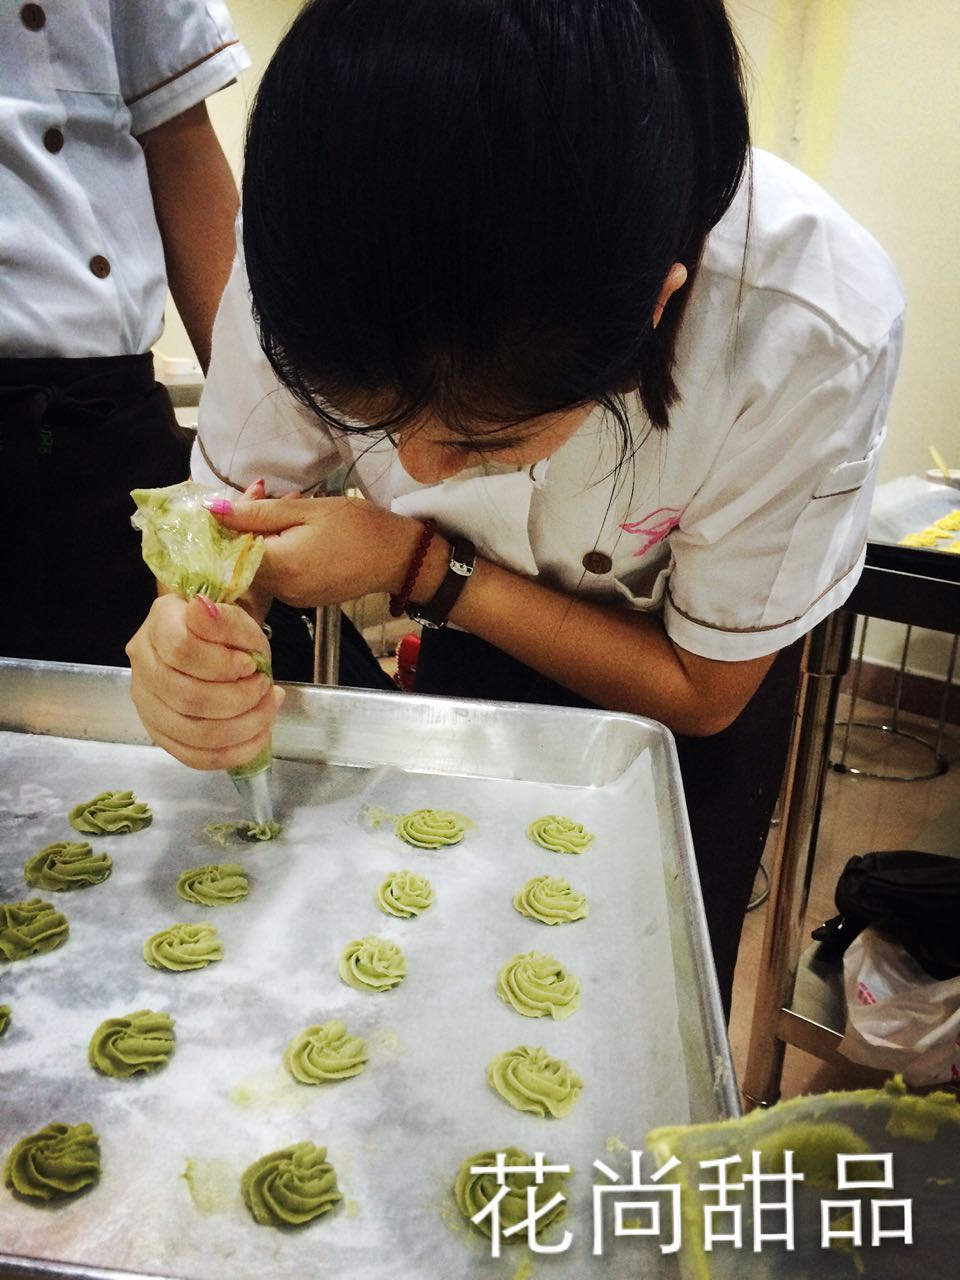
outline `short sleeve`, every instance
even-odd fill
[[[339,450],[324,423],[282,387],[260,347],[253,320],[245,270],[238,253],[214,323],[211,361],[198,412],[198,433],[190,469],[195,480],[213,486],[225,485],[241,490],[258,478],[264,478],[268,495],[277,496],[293,491],[309,494],[318,490],[324,480],[342,461]]]
[[[251,63],[238,38],[225,4],[218,0],[151,0],[144,4],[134,4],[129,0],[112,0],[111,20],[122,94],[130,112],[132,132],[136,137],[191,108],[231,83]]]
[[[883,341],[866,350],[847,350],[847,359],[831,368],[798,359],[793,385],[779,396],[774,407],[763,403],[748,407],[731,431],[722,452],[671,537],[673,564],[664,611],[666,631],[679,646],[702,656],[732,662],[773,653],[798,639],[846,600],[862,571],[870,509],[888,406],[902,346],[902,321],[898,318]]]

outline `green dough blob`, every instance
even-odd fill
[[[105,853],[93,853],[91,846],[88,842],[74,843],[60,840],[40,850],[27,861],[24,867],[24,877],[32,887],[50,891],[64,891],[101,883],[112,873],[112,859]]]
[[[105,791],[86,802],[79,804],[69,811],[69,823],[80,833],[99,835],[131,833],[143,829],[152,822],[152,813],[147,804],[136,801],[131,791]]]
[[[20,1140],[11,1151],[5,1165],[5,1184],[23,1197],[50,1202],[74,1195],[98,1180],[100,1173],[100,1155],[98,1138],[89,1124],[69,1125],[53,1122],[39,1131]]]
[[[472,1167],[494,1169],[497,1164],[497,1150],[481,1151],[463,1161],[455,1179],[454,1194],[458,1207],[465,1218],[471,1220],[501,1191],[494,1173],[472,1173]],[[526,1239],[526,1230],[504,1238],[502,1231],[530,1217],[527,1189],[535,1185],[534,1172],[507,1172],[504,1180],[508,1190],[499,1202],[499,1220],[502,1243],[517,1243]],[[535,1204],[537,1209],[546,1204],[556,1195],[563,1192],[567,1174],[560,1172],[547,1172],[535,1193]],[[537,1220],[536,1233],[538,1240],[548,1226],[563,1219],[567,1211],[566,1199],[562,1199]],[[501,1149],[507,1169],[514,1166],[532,1169],[534,1164],[532,1157],[518,1148],[510,1146]],[[489,1216],[473,1226],[489,1238],[492,1234],[492,1220]]]
[[[282,830],[281,825],[274,820],[264,823],[257,823],[248,820],[210,823],[204,826],[202,834],[216,844],[225,847],[233,841],[238,840],[248,843],[271,841],[279,836]]]
[[[837,1153],[853,1155],[868,1154],[872,1148],[847,1125],[835,1122],[826,1122],[813,1124],[796,1122],[755,1141],[763,1171],[778,1174],[785,1172],[785,1151],[793,1151],[793,1169],[803,1174],[806,1185],[822,1188],[837,1189]]]
[[[65,942],[69,933],[69,926],[66,918],[49,903],[38,898],[0,904],[0,960],[15,961],[54,950]]]
[[[546,815],[532,822],[527,829],[527,834],[530,839],[547,850],[560,853],[581,853],[589,847],[594,838],[593,834],[587,832],[582,824],[576,822],[569,818],[556,815]]]
[[[398,817],[394,827],[395,835],[414,847],[425,849],[437,849],[459,843],[464,837],[468,823],[462,815],[449,811],[430,809],[419,809]]]
[[[578,1099],[583,1083],[566,1061],[552,1057],[544,1048],[523,1045],[495,1056],[487,1066],[487,1081],[513,1108],[545,1117],[562,1118],[569,1114]]]
[[[174,1020],[166,1013],[144,1009],[130,1014],[105,1020],[96,1030],[89,1044],[88,1059],[91,1066],[102,1074],[113,1077],[127,1078],[139,1073],[151,1072],[166,1065],[175,1048]]]
[[[294,1078],[301,1083],[312,1085],[354,1077],[363,1070],[368,1058],[365,1040],[348,1035],[344,1022],[334,1020],[324,1024],[308,1027],[290,1042],[284,1053],[284,1065]]]
[[[11,1018],[11,1010],[10,1005],[0,1005],[0,1035],[3,1035],[9,1026]]]
[[[279,1226],[302,1225],[330,1211],[343,1197],[337,1187],[335,1171],[326,1158],[326,1149],[309,1142],[301,1142],[266,1155],[249,1166],[241,1176],[241,1192],[245,1203],[256,1221],[262,1225]]]
[[[513,957],[501,970],[497,980],[497,992],[500,998],[524,1016],[531,1017],[550,1016],[556,1020],[562,1020],[572,1015],[579,1008],[580,986],[578,979],[563,969],[554,957],[533,951]]]
[[[207,906],[228,905],[242,900],[249,894],[249,884],[243,867],[238,864],[222,863],[205,865],[185,871],[178,878],[176,889],[179,896],[189,902]]]
[[[407,870],[391,871],[379,887],[376,896],[376,903],[385,914],[403,918],[408,918],[419,914],[431,906],[434,900],[434,891],[426,877]]]
[[[198,969],[221,959],[223,954],[222,944],[213,926],[206,924],[176,924],[151,936],[143,945],[143,955],[145,962],[154,968],[178,971]]]
[[[540,874],[526,882],[513,898],[513,905],[520,914],[548,925],[554,925],[573,922],[588,917],[589,911],[586,896],[582,893],[574,890],[567,880]]]
[[[338,968],[341,979],[348,985],[359,990],[385,991],[399,984],[407,974],[407,965],[400,948],[388,940],[372,935],[368,935],[347,944],[340,956]]]

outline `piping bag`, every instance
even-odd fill
[[[202,504],[217,493],[190,480],[163,488],[134,490],[131,494],[137,508],[130,523],[142,533],[142,556],[162,587],[188,601],[199,593],[218,603],[232,603],[250,587],[265,552],[262,536],[224,529]],[[270,786],[272,751],[270,743],[251,762],[227,770],[243,802],[250,839],[271,839],[279,832],[273,816]],[[259,652],[249,651],[258,670],[272,677],[269,659]]]

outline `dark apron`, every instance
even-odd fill
[[[733,978],[742,925],[783,777],[788,751],[803,640],[781,651],[755,694],[732,726],[707,738],[675,735],[681,774],[724,1011],[729,1015]],[[416,692],[588,708],[591,703],[472,635],[454,630],[423,630],[416,674]]]
[[[129,495],[132,488],[164,486],[185,479],[190,469],[188,436],[178,427],[167,391],[155,381],[150,353],[138,356],[68,359],[0,359],[0,465],[3,477],[6,544],[0,556],[0,590],[3,600],[0,651],[4,656],[127,666],[124,647],[144,618],[156,593],[154,578],[142,561],[139,534],[129,525],[134,506]]]

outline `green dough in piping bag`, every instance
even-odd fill
[[[5,1167],[5,1184],[23,1197],[49,1202],[70,1197],[98,1180],[100,1173],[100,1155],[98,1138],[89,1124],[69,1125],[54,1122],[17,1142],[8,1156]]]
[[[555,957],[531,951],[514,957],[501,969],[497,981],[497,992],[500,998],[524,1016],[531,1017],[551,1016],[554,1020],[562,1020],[573,1014],[579,1006],[580,984],[574,976],[563,969]]]
[[[132,791],[104,791],[88,801],[74,806],[69,813],[69,822],[78,831],[85,834],[103,835],[131,833],[143,829],[152,822],[152,813],[147,804],[135,801]]]
[[[11,1009],[9,1005],[0,1005],[0,1035],[4,1034],[10,1024],[11,1018]]]
[[[532,822],[527,829],[527,834],[530,839],[547,850],[560,853],[581,853],[589,847],[594,838],[593,834],[587,832],[582,824],[576,822],[569,818],[556,815],[547,815]]]
[[[105,853],[94,853],[89,842],[76,843],[60,841],[45,847],[29,858],[24,867],[25,880],[33,887],[50,891],[63,891],[81,888],[100,883],[110,876],[112,869],[112,859]]]
[[[467,1158],[461,1165],[454,1182],[454,1196],[460,1212],[469,1221],[501,1192],[494,1173],[472,1173],[472,1167],[494,1169],[497,1165],[497,1150],[486,1150]],[[534,1172],[507,1172],[505,1179],[507,1191],[499,1201],[499,1216],[501,1243],[510,1244],[527,1240],[526,1230],[504,1237],[504,1230],[528,1218],[531,1212],[528,1203],[527,1188],[536,1186]],[[545,1172],[542,1184],[535,1190],[535,1205],[538,1210],[563,1191],[568,1174],[561,1172]],[[538,1240],[548,1226],[563,1219],[567,1212],[567,1200],[561,1199],[537,1220],[535,1231]],[[501,1149],[508,1169],[515,1166],[533,1170],[534,1159],[523,1150],[509,1146]],[[488,1216],[473,1226],[489,1238],[492,1234],[492,1218]],[[545,1159],[545,1166],[553,1163]]]
[[[263,1156],[248,1167],[241,1176],[241,1194],[254,1219],[263,1226],[299,1226],[329,1212],[343,1197],[337,1187],[335,1171],[326,1158],[326,1149],[309,1142],[301,1142]]]
[[[395,834],[406,843],[422,849],[437,849],[459,843],[464,837],[467,826],[467,822],[462,815],[449,811],[431,809],[419,809],[398,817],[394,827]]]
[[[166,1013],[144,1009],[130,1014],[105,1020],[96,1030],[89,1044],[88,1059],[91,1066],[102,1074],[113,1077],[127,1078],[139,1073],[148,1073],[166,1065],[174,1050],[175,1040],[173,1032],[174,1020]]]
[[[548,925],[570,923],[587,917],[589,913],[586,897],[583,893],[573,890],[568,880],[541,875],[529,880],[514,896],[513,905],[520,914]]]
[[[333,1020],[321,1025],[312,1026],[299,1033],[288,1045],[284,1054],[284,1065],[297,1082],[312,1085],[350,1078],[360,1073],[368,1061],[364,1039],[348,1035],[344,1022]]]
[[[176,971],[199,969],[221,959],[223,954],[222,944],[213,926],[206,924],[175,924],[167,929],[154,934],[143,945],[143,956],[146,963],[155,968]]]
[[[378,888],[376,901],[381,910],[386,914],[402,918],[407,918],[418,915],[430,907],[434,900],[434,891],[427,878],[407,870],[391,871]]]
[[[17,902],[0,903],[0,960],[13,961],[21,960],[30,956],[49,952],[60,946],[68,938],[69,926],[66,918],[49,903],[37,897]]]
[[[578,1099],[583,1083],[566,1061],[552,1057],[544,1048],[523,1045],[497,1055],[489,1063],[487,1069],[487,1081],[505,1101],[518,1110],[546,1117],[562,1118],[569,1114]]]
[[[225,905],[242,901],[249,894],[249,884],[243,867],[238,864],[224,863],[200,866],[183,872],[178,879],[176,887],[178,895],[186,901],[207,906]]]
[[[338,968],[341,979],[348,985],[359,990],[385,991],[399,984],[407,974],[407,965],[399,946],[387,940],[370,934],[360,939],[349,942],[341,953]]]

